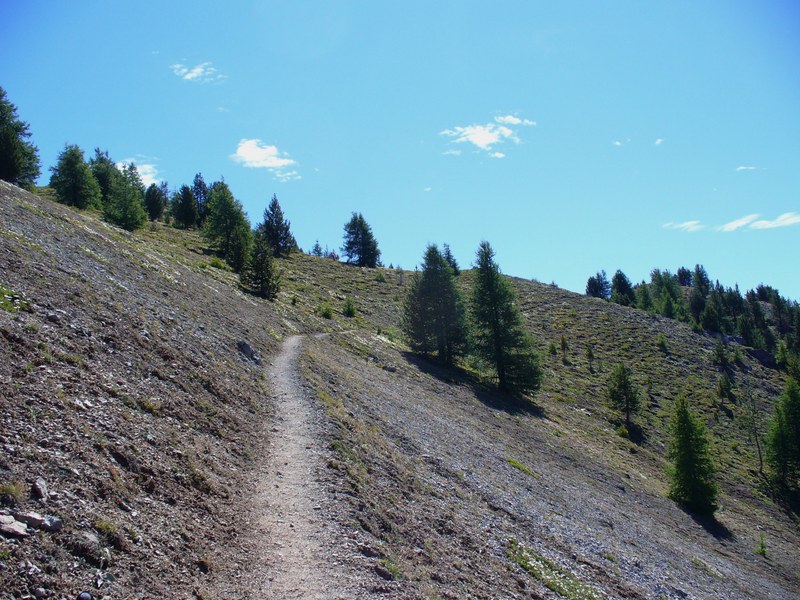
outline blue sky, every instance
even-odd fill
[[[582,293],[589,275],[621,268],[634,282],[648,277],[649,271],[703,263],[714,280],[748,289],[763,281],[800,300],[800,7],[788,1],[625,2],[180,2],[4,1],[0,52],[0,83],[30,126],[43,163],[43,184],[65,143],[77,143],[89,154],[99,145],[118,161],[134,160],[148,179],[165,180],[175,189],[201,171],[208,182],[224,177],[255,223],[275,192],[302,247],[341,245],[342,227],[352,211],[362,212],[376,234],[385,262],[413,269],[429,242],[448,242],[461,265],[469,265],[482,238],[491,242],[504,273],[551,282]]]

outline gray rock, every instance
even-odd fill
[[[251,347],[249,343],[243,340],[237,341],[237,349],[247,358],[255,363],[255,364],[260,365],[261,361],[260,355]]]
[[[43,523],[41,527],[42,530],[53,533],[61,531],[63,528],[63,522],[60,518],[53,516],[49,515],[44,517],[45,518]]]
[[[0,535],[11,537],[22,538],[28,537],[29,535],[26,524],[15,520],[13,517],[6,515],[0,515]]]
[[[49,494],[47,485],[45,481],[42,477],[37,477],[36,481],[33,483],[31,491],[33,497],[42,501],[46,503],[49,498]]]

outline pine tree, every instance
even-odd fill
[[[164,193],[163,188],[153,182],[147,189],[145,193],[145,206],[148,216],[151,221],[155,221],[162,218],[167,201],[167,197]]]
[[[611,296],[611,288],[606,274],[603,269],[594,276],[588,278],[586,286],[586,295],[588,296],[607,299]]]
[[[531,339],[523,329],[521,316],[515,304],[515,296],[507,280],[501,275],[499,267],[494,260],[494,252],[488,242],[483,241],[477,250],[476,272],[472,291],[471,306],[473,346],[478,355],[492,365],[497,375],[499,390],[526,393],[533,392],[539,388],[542,376],[537,354],[533,351]]]
[[[435,349],[440,361],[451,365],[456,356],[463,354],[466,347],[466,323],[464,303],[455,284],[454,274],[451,266],[435,245],[429,245],[424,256],[422,270],[416,274],[405,300],[403,322],[403,329],[414,351],[429,353]]]
[[[625,364],[618,364],[613,369],[610,375],[607,387],[606,394],[607,399],[612,407],[624,415],[626,425],[630,430],[631,424],[631,415],[639,411],[641,404],[641,400],[639,391],[632,379],[632,372]]]
[[[323,255],[323,250],[318,240],[316,240],[314,245],[311,250],[311,255],[318,257],[322,257]]]
[[[49,186],[54,189],[59,202],[82,209],[89,208],[99,208],[101,204],[101,195],[100,188],[91,170],[85,161],[83,151],[76,145],[67,145],[58,158],[57,164],[51,168],[52,173]]]
[[[684,395],[677,399],[671,421],[671,441],[667,459],[671,460],[669,497],[689,510],[700,515],[712,515],[717,509],[717,487],[714,479],[715,469],[712,460],[705,426],[689,411],[688,400]]]
[[[274,252],[263,233],[258,232],[255,236],[252,252],[241,274],[242,283],[254,293],[259,296],[269,300],[276,300],[280,287],[280,277],[273,256]]]
[[[767,461],[774,479],[784,487],[796,489],[800,483],[797,479],[800,475],[800,386],[794,378],[790,377],[787,381],[784,390],[775,406],[774,412],[766,438],[766,449]]]
[[[115,189],[121,184],[122,174],[110,157],[108,151],[102,151],[99,147],[95,149],[95,155],[89,161],[89,165],[99,185],[102,199],[102,206],[106,207],[110,202]]]
[[[120,178],[113,183],[108,201],[104,207],[104,216],[110,222],[127,230],[132,231],[142,226],[147,221],[147,214],[144,208],[144,187],[135,165],[131,163],[123,168]]]
[[[181,228],[186,229],[194,227],[198,220],[198,209],[196,200],[190,187],[186,185],[182,185],[181,187],[173,196],[171,204],[171,212],[176,225]]]
[[[373,235],[371,228],[365,220],[362,214],[353,212],[351,219],[344,225],[344,244],[341,251],[347,258],[347,263],[359,266],[372,268],[376,267],[379,263],[381,253],[376,240]]]
[[[215,182],[212,186],[208,195],[207,206],[207,217],[202,229],[202,233],[213,249],[217,252],[238,272],[243,265],[245,257],[251,244],[251,238],[250,226],[241,203],[235,199],[228,185],[223,182]]]
[[[633,287],[629,279],[621,270],[617,270],[612,279],[611,286],[611,300],[616,303],[626,306],[631,306],[635,304],[635,295]]]
[[[453,273],[456,277],[460,275],[460,269],[458,263],[453,255],[451,250],[449,244],[445,243],[443,246],[443,252],[442,254],[444,258],[452,268]]]
[[[274,257],[285,257],[297,249],[297,244],[290,230],[290,221],[285,219],[277,197],[274,194],[269,205],[264,213],[264,219],[259,229],[273,249]]]
[[[36,180],[40,174],[40,165],[37,146],[26,140],[31,137],[28,123],[19,119],[17,113],[17,107],[8,100],[5,90],[0,86],[0,179],[4,180],[29,190],[33,188]]]
[[[653,304],[648,285],[645,281],[642,281],[637,288],[637,292],[636,307],[642,310],[649,311],[653,310]]]
[[[208,208],[208,197],[210,190],[209,186],[205,182],[202,174],[198,172],[195,176],[191,187],[197,206],[198,216],[196,225],[202,226],[207,216]]]

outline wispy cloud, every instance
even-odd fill
[[[659,146],[663,144],[664,143],[664,139],[660,138],[657,138],[654,143],[654,145]]]
[[[462,152],[460,151],[462,150],[452,149],[448,149],[441,154],[445,155],[449,155],[460,156]]]
[[[616,140],[612,141],[612,145],[616,147],[620,147],[631,142],[631,137],[630,139],[629,137],[624,140]]]
[[[758,167],[754,166],[737,166],[736,169],[737,172],[758,170]]]
[[[426,187],[422,190],[427,193],[432,191],[432,187]]]
[[[750,224],[757,219],[761,215],[757,214],[750,214],[715,228],[719,231],[726,232],[732,232],[738,229],[745,227]]]
[[[800,224],[800,214],[792,212],[782,214],[774,220],[760,220],[754,221],[750,224],[750,228],[755,229],[768,229],[791,226],[792,225]]]
[[[493,122],[463,126],[457,126],[441,131],[440,135],[451,138],[453,143],[468,143],[496,158],[506,157],[505,153],[494,150],[495,145],[512,142],[518,145],[521,141],[517,133],[517,128],[521,126],[532,126],[536,125],[535,121],[518,117],[514,115],[496,116]],[[461,150],[448,149],[443,154],[456,155],[461,155]]]
[[[211,62],[204,62],[191,67],[181,63],[177,63],[170,66],[174,74],[184,80],[202,83],[211,83],[223,81],[227,77],[218,71]]]
[[[117,169],[121,170],[127,165],[133,163],[136,167],[143,184],[146,186],[160,182],[163,178],[159,177],[157,165],[153,162],[157,158],[144,156],[141,155],[137,158],[127,158],[116,163]]]
[[[520,118],[514,115],[507,115],[503,116],[498,116],[494,118],[497,123],[509,125],[514,125],[535,126],[536,122],[532,120]]]
[[[666,229],[680,230],[686,232],[696,232],[705,229],[706,226],[702,224],[699,220],[684,221],[686,222],[677,223],[671,222],[665,223],[662,227]]]
[[[236,152],[229,157],[234,161],[248,168],[263,168],[269,170],[277,179],[284,181],[302,178],[300,174],[292,168],[298,164],[294,159],[289,158],[288,154],[279,150],[277,146],[265,144],[259,139],[241,139],[237,146]]]

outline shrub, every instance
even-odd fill
[[[356,308],[354,303],[352,299],[348,297],[345,301],[343,308],[343,315],[348,318],[355,317],[356,313]]]
[[[328,319],[333,319],[333,312],[331,306],[327,303],[325,303],[318,308],[318,312],[323,318]]]
[[[664,333],[659,333],[657,337],[657,345],[660,351],[666,354],[669,352],[668,346],[667,339]]]
[[[384,273],[380,270],[375,277],[375,281],[379,283],[385,283],[386,279]]]

